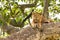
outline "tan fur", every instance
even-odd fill
[[[44,16],[37,12],[32,12],[32,19],[31,17],[32,20],[31,25],[33,28],[38,27],[36,28],[41,28],[42,23],[47,22],[49,22]]]

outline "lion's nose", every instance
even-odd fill
[[[34,23],[38,23],[36,20]]]
[[[38,19],[37,21],[35,18],[34,23],[38,23]]]

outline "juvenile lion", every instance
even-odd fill
[[[42,23],[47,22],[49,22],[44,16],[37,12],[32,12],[32,18],[30,19],[31,25],[34,29],[36,27],[40,29],[42,27]]]

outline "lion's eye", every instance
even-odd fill
[[[43,22],[46,23],[50,23],[48,22]]]

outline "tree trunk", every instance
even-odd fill
[[[48,19],[49,13],[48,12],[48,8],[49,4],[48,1],[50,0],[44,0],[44,7],[43,12],[43,16]]]

